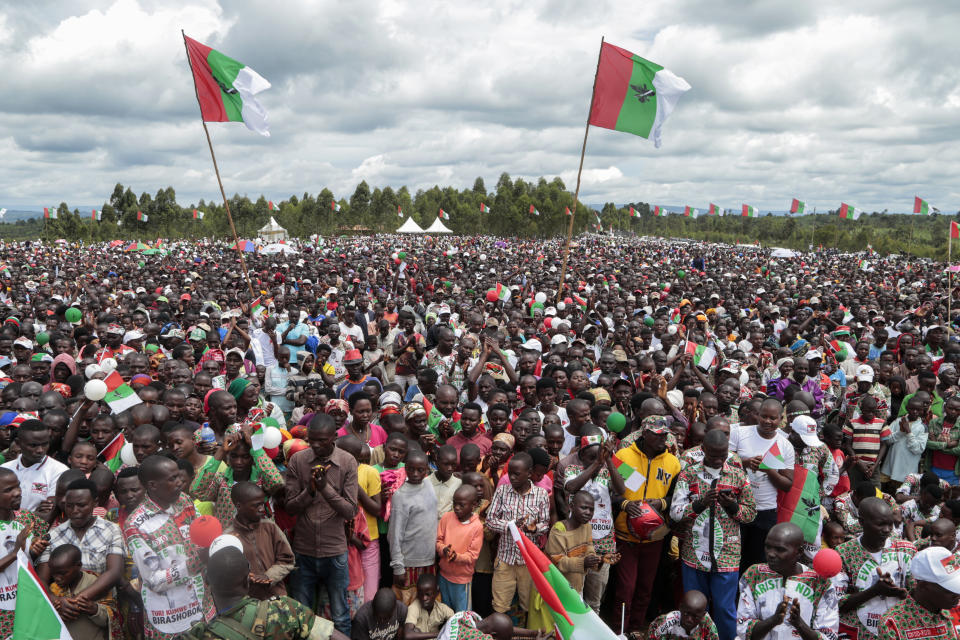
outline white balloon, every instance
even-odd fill
[[[99,365],[95,364],[89,364],[85,369],[85,375],[88,379],[92,379],[94,375],[103,371]]]
[[[487,258],[486,254],[480,254],[479,258],[481,261],[485,261]]]
[[[100,363],[100,367],[103,372],[108,374],[116,370],[118,362],[113,358],[106,358]]]
[[[90,400],[96,402],[102,400],[107,393],[107,387],[104,381],[99,379],[92,379],[85,384],[84,391],[85,397]]]
[[[561,301],[556,304],[556,310],[561,311],[565,310],[566,306],[564,302]]]
[[[278,447],[281,443],[282,439],[282,434],[278,428],[271,426],[266,426],[263,431],[263,447],[266,449],[270,449]]]
[[[132,443],[129,442],[124,444],[120,451],[121,461],[128,466],[137,466],[138,462],[135,456]]]
[[[542,303],[546,301],[547,297],[545,293],[543,292],[537,292],[535,295],[535,302]]]

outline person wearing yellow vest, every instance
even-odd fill
[[[667,438],[671,419],[661,416],[649,416],[641,422],[641,436],[631,445],[616,452],[614,463],[625,480],[626,489],[620,499],[620,512],[615,521],[615,533],[621,558],[617,567],[616,608],[625,607],[626,629],[637,632],[645,627],[647,611],[665,537],[668,532],[669,501],[681,466],[677,457],[667,451]]]

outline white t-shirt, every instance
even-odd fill
[[[731,427],[729,450],[738,454],[742,459],[762,456],[776,443],[786,464],[788,469],[793,469],[795,462],[795,454],[794,449],[785,434],[778,430],[774,438],[769,440],[760,436],[756,425],[740,426],[736,431]],[[769,479],[765,471],[746,471],[756,502],[757,511],[777,509],[777,490]]]
[[[15,460],[2,464],[4,468],[11,469],[18,477],[22,492],[21,504],[20,509],[33,512],[45,498],[54,498],[56,491],[56,486],[61,474],[67,470],[66,466],[51,457],[47,456],[40,462],[32,466],[26,467],[21,464],[22,456],[18,456]]]
[[[345,324],[341,322],[339,325],[342,339],[348,339],[357,347],[364,345],[364,337],[363,332],[359,325],[355,324],[349,327]]]

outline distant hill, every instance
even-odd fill
[[[6,205],[0,204],[0,209],[5,208],[7,209],[5,216],[1,222],[10,223],[29,219],[42,217],[43,213],[43,206],[16,205]],[[80,211],[86,211],[89,213],[90,210],[97,207],[80,206],[76,208]],[[60,205],[57,202],[55,206]]]

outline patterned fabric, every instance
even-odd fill
[[[855,504],[852,501],[852,492],[848,492],[836,497],[834,505],[834,514],[841,525],[850,533],[854,535],[859,535],[862,531],[862,527],[859,521],[859,514]],[[886,493],[881,493],[881,498],[891,506],[895,513],[899,512],[900,507],[890,495]]]
[[[913,497],[919,496],[921,473],[912,473],[905,476],[904,481],[896,491],[896,494],[904,494]],[[943,479],[939,479],[939,485],[945,492],[949,490],[950,486],[949,482]]]
[[[713,477],[700,461],[680,472],[676,485],[670,512],[671,518],[690,530],[681,540],[680,559],[688,566],[699,571],[733,572],[738,570],[741,553],[740,524],[752,522],[756,516],[755,500],[745,473],[742,469],[725,462],[718,477]],[[718,503],[702,510],[698,515],[692,505],[700,496],[709,491],[714,480],[717,489],[733,491],[738,503],[737,511],[732,515]]]
[[[291,640],[295,639],[324,640],[330,638],[334,627],[331,621],[316,616],[305,606],[287,597],[274,597],[267,601],[264,623],[265,635],[261,636],[264,640]],[[254,619],[261,601],[247,597],[229,609],[220,613],[212,622],[195,624],[184,637],[191,640],[246,640],[245,636],[216,621],[220,619],[227,619],[240,623],[246,629]]]
[[[853,384],[849,390],[845,394],[842,408],[846,413],[851,406],[855,412],[851,415],[855,417],[859,415],[858,403],[865,396],[872,396],[877,402],[877,417],[885,421],[889,416],[890,410],[889,405],[891,394],[889,388],[879,382],[875,382],[868,391],[864,394],[859,393],[857,385]]]
[[[934,505],[928,512],[924,513],[921,507],[914,498],[900,504],[902,519],[905,524],[921,521],[931,523],[939,518],[941,509],[939,504]]]
[[[924,462],[922,468],[930,470],[935,467],[946,468],[952,464],[951,470],[955,473],[960,469],[960,446],[951,449],[947,448],[946,444],[952,440],[960,441],[960,420],[953,423],[945,423],[945,416],[935,416],[928,425],[928,437]]]
[[[859,458],[868,463],[873,463],[877,458],[881,444],[881,440],[887,439],[892,435],[891,431],[881,418],[875,418],[868,424],[859,417],[851,421],[851,426],[844,426],[843,430],[844,436],[852,438],[852,449]]]
[[[546,534],[550,527],[549,498],[546,490],[534,484],[524,493],[518,493],[510,483],[497,487],[486,515],[486,526],[489,530],[500,534],[497,552],[497,558],[506,563],[515,566],[523,564],[522,557],[516,544],[507,532],[508,522],[520,520],[529,525],[533,525],[533,530],[524,527],[524,532],[534,541]]]
[[[958,635],[950,615],[944,611],[934,613],[918,604],[910,594],[905,599],[891,608],[881,619],[880,623],[879,640],[956,640]]]
[[[616,545],[613,533],[613,525],[610,490],[611,482],[609,468],[603,465],[594,477],[587,481],[582,490],[589,492],[594,498],[594,517],[591,523],[594,534],[593,542],[596,552],[601,555],[616,553]],[[573,456],[573,460],[563,468],[563,476],[561,480],[564,486],[569,481],[577,477],[584,471],[584,467],[577,456]],[[572,501],[572,496],[566,491],[568,505]],[[605,512],[610,516],[608,520],[599,516]],[[599,538],[597,534],[602,534]]]
[[[765,564],[756,564],[747,569],[740,581],[740,597],[737,609],[737,637],[749,638],[754,626],[761,620],[771,617],[785,597],[798,600],[801,618],[817,633],[819,640],[836,640],[839,620],[837,594],[829,579],[820,577],[817,573],[804,567],[802,573],[786,578],[773,571]],[[765,636],[765,640],[788,640],[798,637],[798,633],[787,619]]]
[[[220,471],[221,463],[211,456],[192,483],[190,491],[191,496],[200,501],[215,501],[214,514],[223,527],[227,527],[237,513],[230,495],[232,487],[236,482],[233,478],[233,471],[228,466],[225,471]],[[284,487],[284,478],[264,451],[261,449],[250,452],[254,462],[250,478],[269,495]]]
[[[215,612],[211,596],[205,587],[202,571],[204,566],[197,548],[189,538],[189,526],[197,517],[193,502],[187,495],[181,493],[177,501],[167,509],[162,509],[148,496],[127,518],[124,537],[142,581],[141,596],[145,604],[145,638],[152,639],[169,638],[171,634],[186,632],[194,622],[211,619]],[[176,615],[165,613],[177,609]]]
[[[699,625],[688,634],[680,624],[681,616],[680,611],[673,611],[656,618],[650,625],[647,637],[650,640],[678,640],[682,639],[703,640],[719,640],[717,627],[707,612]]]
[[[683,451],[680,457],[681,467],[684,469],[695,463],[702,462],[704,455],[701,445],[696,445]],[[733,452],[729,452],[727,458],[727,463],[735,467],[742,469],[742,462],[739,456]]]
[[[909,572],[910,563],[916,552],[914,545],[905,540],[892,537],[887,539],[883,550],[877,554],[872,554],[864,549],[859,538],[845,542],[836,549],[842,560],[842,571],[832,579],[841,603],[854,593],[868,589],[879,580],[878,570],[890,576],[896,586],[907,589],[912,588],[912,579]],[[841,618],[842,628],[846,628],[856,634],[862,640],[877,635],[881,619],[888,610],[899,602],[898,598],[878,596],[869,600],[858,608],[845,612]]]
[[[9,638],[13,631],[14,610],[18,569],[16,560],[0,573],[0,592],[3,596],[0,607],[9,605],[10,609],[0,608],[0,638]],[[23,529],[32,529],[31,537],[35,539],[47,533],[49,525],[32,512],[20,510],[15,512],[12,521],[0,521],[0,541],[14,541]]]
[[[69,521],[63,523],[50,531],[50,543],[38,560],[38,564],[48,562],[52,550],[65,544],[71,544],[76,546],[80,549],[82,556],[82,567],[86,571],[99,575],[105,572],[107,568],[107,555],[125,556],[125,550],[123,544],[123,538],[119,527],[115,524],[104,519],[97,517],[84,534],[82,539],[77,536],[76,532],[71,526]]]
[[[795,464],[799,464],[810,472],[816,474],[820,488],[820,498],[831,495],[839,479],[839,470],[830,451],[825,444],[815,447],[805,446],[800,450],[796,450],[796,460]]]

